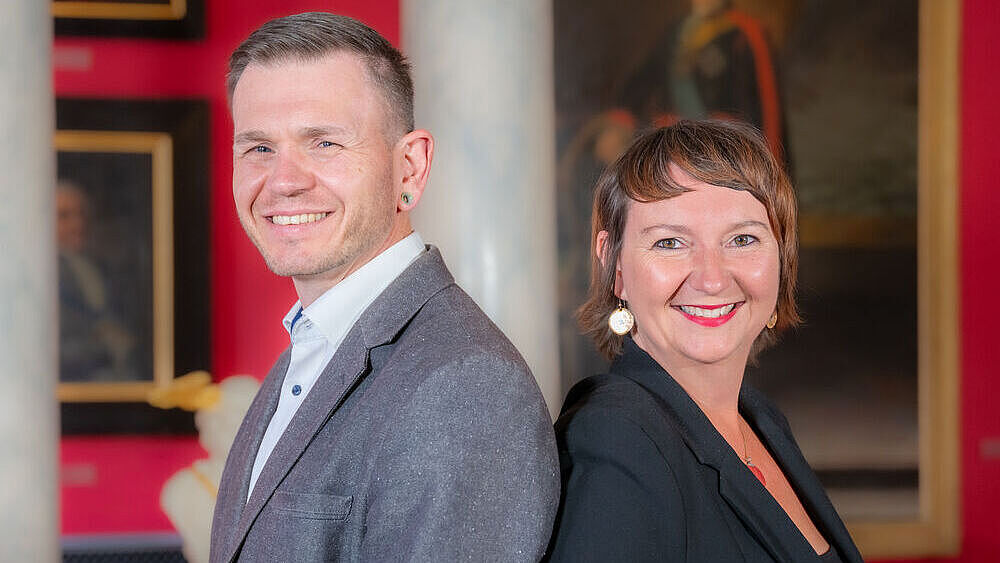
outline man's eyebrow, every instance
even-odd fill
[[[250,130],[241,132],[234,136],[234,145],[240,145],[250,143],[257,143],[269,141],[269,139],[263,131],[257,130]]]
[[[310,126],[300,129],[299,134],[302,138],[313,139],[321,137],[342,134],[346,132],[345,128],[337,126]]]

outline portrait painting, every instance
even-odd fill
[[[173,274],[169,240],[172,228],[171,206],[162,204],[170,201],[172,149],[169,134],[159,133],[87,131],[57,131],[55,138],[57,157],[56,217],[59,277],[60,377],[62,395],[67,398],[94,390],[105,390],[109,397],[141,399],[147,384],[172,379],[172,297],[169,280]],[[167,313],[157,318],[156,311]]]
[[[195,101],[142,101],[61,99],[57,101],[57,129],[54,136],[57,167],[55,198],[59,312],[59,395],[64,433],[140,433],[191,429],[191,421],[147,405],[149,392],[190,371],[210,369],[210,319],[208,271],[208,194],[206,104]]]
[[[573,313],[586,298],[591,257],[590,220],[594,184],[638,132],[689,118],[736,120],[754,124],[790,174],[799,204],[798,304],[805,322],[748,368],[745,380],[770,396],[787,416],[804,453],[845,521],[864,537],[886,535],[865,526],[924,521],[932,495],[928,479],[937,472],[925,464],[929,440],[941,437],[927,416],[936,408],[925,400],[935,381],[954,382],[955,368],[934,369],[929,358],[950,357],[953,332],[936,339],[930,318],[937,313],[927,290],[955,273],[952,248],[937,255],[917,241],[947,241],[955,220],[934,214],[932,178],[918,176],[952,153],[923,150],[936,115],[920,120],[920,107],[931,108],[934,85],[921,86],[920,73],[931,74],[933,61],[919,59],[921,41],[934,41],[943,32],[917,24],[936,6],[912,0],[878,2],[818,0],[627,0],[623,2],[555,0],[555,75],[557,116],[560,358],[564,391],[582,377],[604,371],[607,364],[578,330]],[[905,553],[881,545],[864,550],[867,555]]]

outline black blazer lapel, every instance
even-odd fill
[[[736,454],[682,387],[651,357],[637,346],[631,338],[626,338],[623,353],[611,367],[611,371],[629,378],[644,388],[659,401],[668,423],[675,427],[699,463],[713,469],[718,478],[718,492],[765,549],[778,561],[807,561],[816,559],[815,552],[774,499],[745,466]]]
[[[741,395],[741,410],[770,451],[772,456],[782,469],[810,517],[828,542],[837,550],[845,561],[862,561],[861,556],[850,537],[849,533],[826,494],[825,490],[799,449],[781,415],[775,412],[769,402],[758,392],[750,387],[744,386]]]
[[[778,561],[800,562],[816,560],[817,556],[808,542],[776,501],[742,463],[737,456],[733,453],[734,463],[725,462],[726,467],[720,470],[720,494],[734,511],[743,523],[772,556]]]
[[[283,352],[269,372],[242,422],[229,453],[216,502],[216,514],[213,520],[213,530],[212,553],[216,556],[216,550],[224,550],[223,557],[212,557],[211,561],[229,561],[244,536],[234,533],[246,503],[246,497],[256,453],[271,417],[277,406],[281,385],[290,360],[290,347]]]

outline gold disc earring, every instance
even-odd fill
[[[774,312],[767,322],[766,326],[767,326],[768,329],[773,329],[776,325],[778,318],[777,312]]]
[[[634,326],[634,316],[620,298],[618,308],[611,313],[608,319],[609,328],[617,335],[622,336],[630,332]]]

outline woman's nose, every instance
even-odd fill
[[[688,278],[688,283],[695,289],[707,294],[717,294],[728,288],[732,280],[731,274],[727,268],[721,249],[703,248],[694,253],[694,261],[691,274]]]

